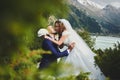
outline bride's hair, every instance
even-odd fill
[[[55,23],[54,27],[56,27],[56,24],[58,24],[60,28],[60,32],[62,32],[67,29],[65,27],[64,25],[61,21],[57,20]]]
[[[57,20],[58,21],[55,21],[54,27],[56,27],[56,24],[59,24],[60,27],[61,21]]]

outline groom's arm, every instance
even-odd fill
[[[57,56],[58,57],[68,56],[68,51],[66,50],[62,52],[61,53],[58,49],[57,51],[53,44],[49,41],[46,41],[46,47],[48,47],[48,48],[52,53],[53,54]]]

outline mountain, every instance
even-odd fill
[[[102,8],[100,5],[89,0],[69,0],[69,4],[74,6],[80,10],[85,11],[87,11],[85,12],[89,15],[93,15],[92,16],[99,14],[96,12],[99,12]]]
[[[112,5],[108,5],[103,8],[104,7],[102,7],[98,4],[89,0],[69,0],[69,3],[71,7],[70,19],[72,15],[72,18],[76,18],[74,19],[76,22],[76,26],[75,23],[74,24],[76,27],[77,25],[80,26],[82,24],[85,26],[87,26],[89,30],[89,26],[90,27],[95,27],[96,29],[96,26],[92,26],[84,25],[86,23],[81,23],[83,22],[80,20],[84,19],[84,18],[80,17],[83,16],[83,14],[80,13],[84,13],[84,15],[85,16],[90,17],[85,19],[89,19],[87,20],[89,20],[89,24],[91,22],[90,20],[94,19],[93,21],[99,25],[99,27],[100,31],[98,32],[109,33],[120,33],[120,8],[113,7]],[[96,31],[88,30],[93,32],[97,32]],[[76,14],[76,9],[78,10]],[[93,23],[91,23],[93,25],[95,24]],[[76,17],[74,16],[77,15]],[[74,6],[74,10],[73,8]]]
[[[93,18],[89,17],[84,11],[80,10],[73,6],[70,6],[70,7],[72,11],[73,12],[69,13],[69,19],[68,19],[73,27],[76,29],[77,28],[83,29],[83,28],[89,31],[89,32],[96,33],[101,33],[101,27],[97,21]]]
[[[113,24],[118,25],[120,26],[120,10],[115,7],[114,7],[111,5],[107,5],[106,7],[101,10],[103,11],[101,11],[103,16],[107,19],[111,21],[107,21],[109,22],[112,22]]]
[[[101,9],[103,7],[98,4],[89,0],[78,0],[79,3],[85,6],[90,7],[97,8]]]
[[[103,27],[107,28],[110,32],[112,32],[112,33],[119,33],[120,32],[120,9],[117,9],[116,7],[113,7],[112,5],[107,5],[106,7],[101,10],[101,14],[102,16],[101,17],[98,17],[98,18],[101,18],[101,21],[100,21],[103,26]],[[97,19],[97,18],[96,19]]]

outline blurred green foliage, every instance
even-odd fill
[[[39,38],[37,38],[37,32],[40,28],[49,26],[48,25],[48,18],[50,15],[54,15],[60,17],[65,17],[67,12],[67,5],[65,0],[1,0],[0,3],[0,80],[36,80],[37,76],[36,78],[37,72],[35,60],[36,59],[41,56],[40,55],[34,56],[26,56],[31,54],[31,48],[34,49],[36,48],[37,49],[41,47],[36,45],[40,45],[39,40]],[[42,51],[39,52],[42,53]],[[37,53],[36,51],[35,53]]]
[[[0,32],[0,55],[1,57],[5,57],[7,56],[11,58],[13,55],[24,51],[21,51],[21,48],[25,47],[29,47],[34,40],[37,36],[37,30],[43,27],[47,27],[47,23],[48,17],[52,14],[60,16],[65,16],[65,15],[67,12],[67,6],[64,0],[16,0],[2,0],[0,3],[0,29],[1,27]],[[62,11],[63,7],[65,9]],[[2,62],[1,60],[0,62]]]
[[[60,63],[56,64],[52,64],[49,68],[44,70],[40,72],[40,77],[38,77],[42,80],[89,80],[89,77],[88,77],[90,73],[89,72],[83,73],[85,72],[80,72],[80,74],[78,75],[74,75],[72,74],[74,70],[72,65],[68,64]]]

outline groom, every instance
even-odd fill
[[[45,35],[49,35],[49,32],[45,29],[40,29],[38,32],[38,37],[39,37],[43,39],[42,48],[42,49],[47,51],[51,51],[52,54],[44,54],[42,57],[39,67],[41,69],[45,68],[49,66],[54,62],[57,62],[57,58],[65,56],[68,56],[69,52],[73,49],[73,46],[71,46],[68,48],[69,49],[62,52],[60,52],[57,46],[58,45],[56,45],[49,40],[47,39],[45,39]]]

